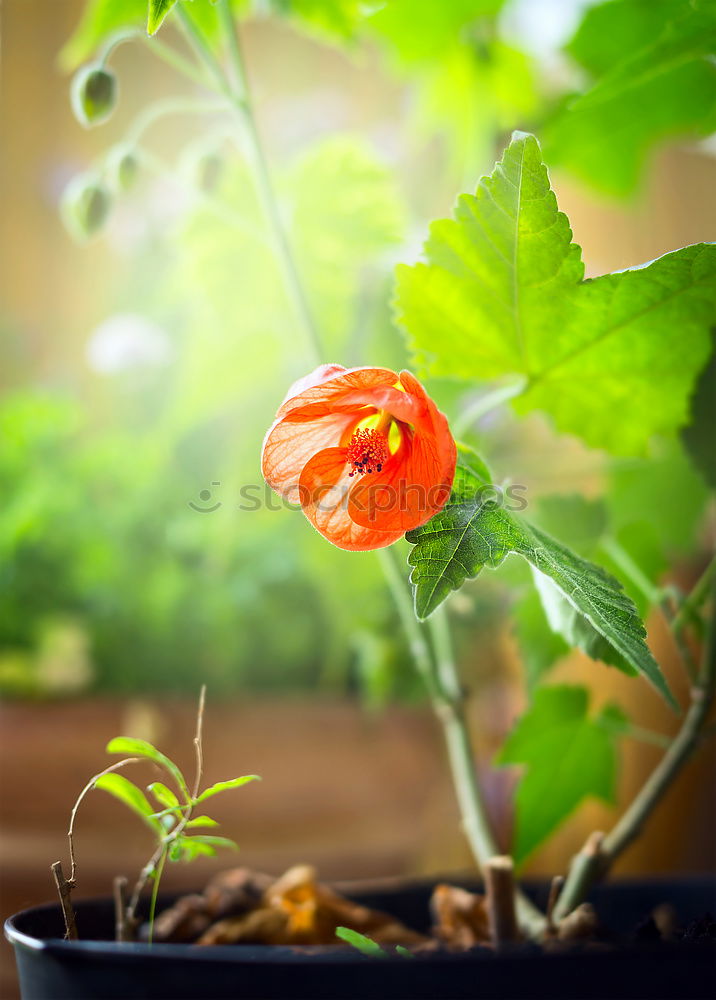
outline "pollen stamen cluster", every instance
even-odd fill
[[[354,433],[348,448],[347,460],[352,466],[351,476],[381,472],[383,465],[389,456],[388,441],[384,434],[374,429],[360,429]]]

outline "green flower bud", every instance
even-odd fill
[[[111,206],[111,195],[109,190],[96,175],[77,175],[68,185],[62,195],[60,203],[60,212],[65,225],[72,236],[79,242],[85,242],[100,231],[107,219]]]
[[[140,159],[136,151],[126,144],[121,144],[111,148],[107,154],[105,162],[106,175],[112,189],[120,193],[128,191],[135,183],[140,165]]]
[[[193,143],[186,147],[181,157],[181,170],[192,186],[206,194],[213,194],[217,189],[221,181],[224,168],[224,161],[220,154],[211,146],[207,146],[206,140],[198,143]]]
[[[90,64],[80,69],[73,78],[70,89],[71,105],[76,118],[84,127],[88,128],[104,123],[111,115],[117,102],[118,86],[116,77],[113,72],[97,64]]]

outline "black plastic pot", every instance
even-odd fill
[[[349,949],[317,953],[290,948],[244,945],[198,948],[188,945],[114,944],[112,901],[106,899],[76,903],[78,931],[93,935],[94,940],[64,941],[60,906],[46,905],[24,911],[7,920],[4,932],[15,948],[23,1000],[131,1000],[135,998],[178,1000],[366,1000],[373,997],[408,1000],[477,998],[575,1000],[579,998],[712,1000],[716,987],[716,953],[712,944],[636,945],[547,956],[530,947],[497,956],[487,952],[407,958],[369,959]],[[623,882],[597,888],[591,898],[600,917],[615,935],[629,935],[657,904],[670,902],[683,924],[716,911],[716,881],[705,877],[676,881]],[[418,930],[426,928],[431,882],[416,882],[397,887],[350,892],[357,901],[388,911]],[[544,902],[545,886],[527,887],[537,902]]]

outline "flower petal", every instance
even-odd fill
[[[328,540],[338,547],[349,551],[367,551],[387,546],[398,540],[404,534],[402,529],[385,532],[372,526],[365,527],[356,523],[348,513],[348,500],[354,481],[350,478],[345,448],[329,448],[318,453],[306,464],[301,475],[299,492],[303,511],[316,529]]]
[[[294,502],[298,500],[296,493],[303,468],[316,452],[339,445],[356,422],[356,417],[350,413],[329,414],[305,423],[295,423],[285,420],[276,420],[265,437],[262,453],[262,473],[269,486],[279,494]]]
[[[397,372],[383,368],[358,368],[345,370],[341,373],[312,384],[298,393],[286,399],[277,412],[277,419],[281,419],[291,411],[307,404],[336,404],[341,402],[343,398],[353,392],[395,386],[398,382]],[[295,385],[298,385],[315,377],[317,370]],[[322,368],[336,368],[340,366],[322,366]]]
[[[441,453],[434,435],[416,433],[405,439],[400,448],[385,465],[378,475],[363,477],[349,494],[348,513],[356,524],[379,531],[397,531],[402,534],[424,523],[443,508],[449,498],[456,460],[456,448],[451,438],[452,449]]]

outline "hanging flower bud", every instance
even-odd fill
[[[105,164],[105,174],[112,189],[119,193],[128,191],[135,184],[140,165],[139,153],[130,146],[125,144],[120,144],[111,148],[106,155]]]
[[[221,180],[224,169],[224,161],[213,145],[209,146],[204,140],[198,143],[193,143],[186,147],[181,156],[180,168],[182,172],[192,186],[205,194],[213,194],[217,189]]]
[[[77,175],[68,185],[62,195],[60,205],[61,216],[70,234],[79,242],[85,242],[100,231],[108,216],[111,206],[111,195],[109,189],[96,175]]]
[[[90,64],[80,69],[73,78],[70,89],[71,105],[76,118],[84,127],[88,128],[104,123],[111,115],[117,102],[118,85],[116,77],[112,71],[98,64]]]

